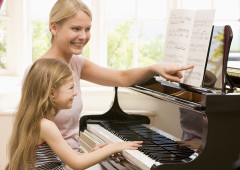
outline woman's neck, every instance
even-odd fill
[[[53,58],[58,59],[64,61],[69,64],[70,64],[70,61],[72,57],[72,55],[68,55],[63,53],[59,50],[55,48],[53,46],[41,57],[46,58]]]

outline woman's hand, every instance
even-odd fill
[[[153,64],[152,66],[156,73],[157,73],[161,76],[163,77],[168,81],[180,82],[180,80],[183,76],[181,72],[182,71],[186,70],[191,69],[195,66],[194,65],[186,66],[178,66],[177,64],[169,63],[156,63],[158,64]]]

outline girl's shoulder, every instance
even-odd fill
[[[45,138],[49,132],[52,132],[47,130],[49,129],[53,129],[51,128],[54,127],[53,122],[46,118],[42,118],[40,121],[40,137],[38,143],[38,147],[41,146],[43,145],[41,144],[46,144],[46,142]]]
[[[45,133],[43,134],[47,134],[56,133],[54,132],[58,131],[58,129],[55,123],[52,121],[46,118],[42,118],[40,122],[40,132]]]
[[[40,122],[40,138],[44,141],[48,143],[48,140],[58,139],[62,137],[60,132],[58,128],[54,122],[48,119],[44,118],[42,118]]]
[[[43,128],[52,128],[57,127],[55,123],[49,119],[45,118],[42,118],[40,122],[40,126],[41,130]]]

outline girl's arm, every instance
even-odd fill
[[[193,68],[193,64],[192,66],[183,66],[181,67],[175,64],[167,63],[157,63],[149,66],[133,68],[125,70],[117,70],[100,66],[86,59],[85,58],[84,66],[82,72],[82,76],[81,78],[94,83],[107,86],[120,86],[124,87],[129,86],[143,82],[151,78],[156,75],[159,75],[165,78],[170,81],[174,81],[179,82],[182,77],[182,75],[181,71]]]
[[[74,169],[84,169],[89,167],[101,161],[115,153],[123,151],[123,150],[136,149],[141,146],[142,142],[138,141],[132,142],[124,142],[112,143],[105,146],[95,151],[89,153],[83,154],[78,154],[66,143],[56,125],[51,121],[46,119],[42,119],[41,121],[41,125],[40,138],[47,142],[47,143],[59,158],[65,163],[69,166]]]

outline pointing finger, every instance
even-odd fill
[[[195,66],[193,65],[189,65],[191,66],[185,66],[179,67],[179,69],[177,70],[181,71],[191,69]]]

